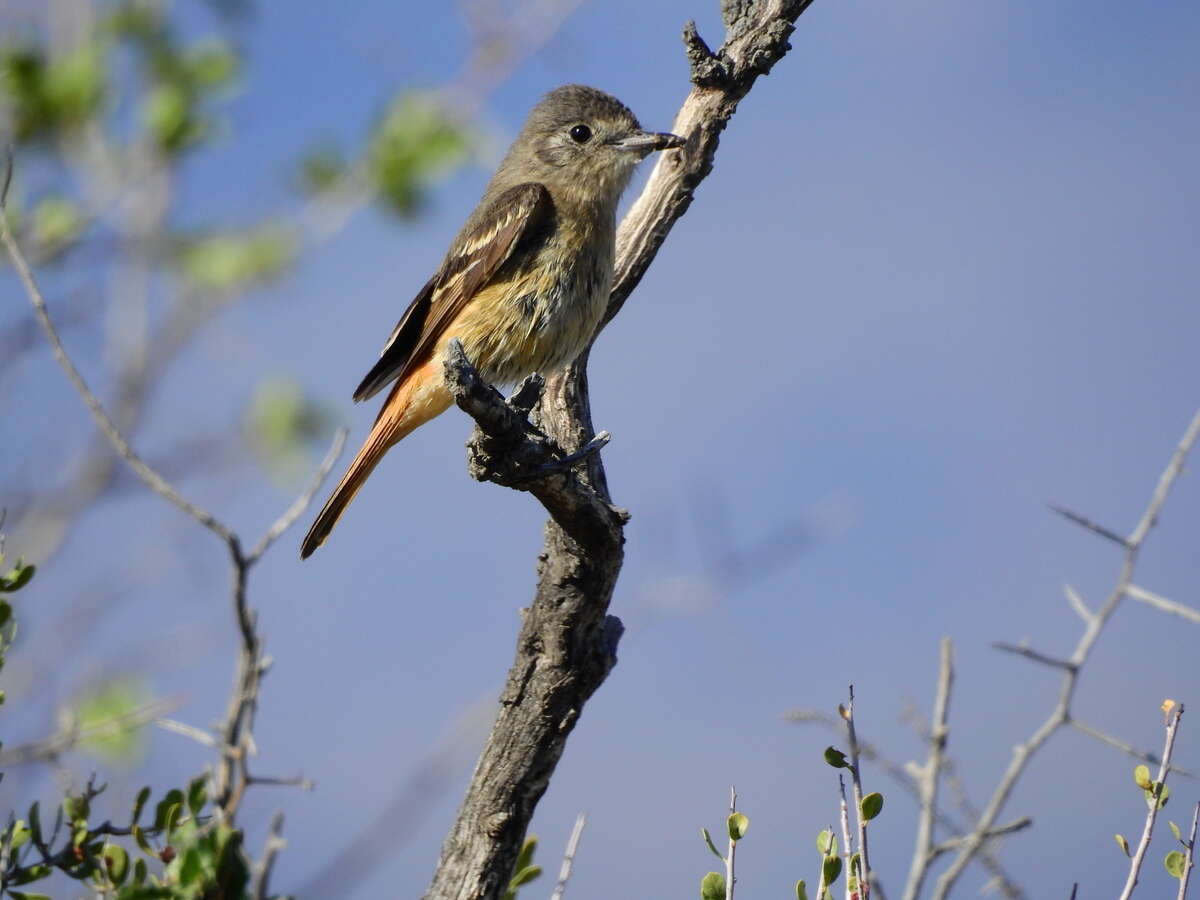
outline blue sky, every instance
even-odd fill
[[[1046,501],[1073,507],[1119,531],[1130,530],[1198,401],[1200,130],[1194,111],[1200,76],[1200,11],[1192,4],[914,2],[901,5],[819,0],[800,21],[790,55],[747,97],[722,141],[715,169],[625,310],[603,334],[592,357],[593,418],[615,436],[604,455],[615,500],[634,513],[613,610],[628,626],[616,670],[585,712],[535,822],[545,863],[559,854],[577,810],[590,814],[570,897],[641,896],[689,895],[712,864],[697,829],[719,826],[732,782],[753,825],[738,857],[746,896],[786,896],[796,878],[817,875],[811,837],[835,816],[834,779],[819,757],[829,738],[780,719],[793,706],[834,708],[854,682],[862,732],[902,762],[924,752],[898,715],[908,701],[930,708],[939,637],[954,637],[959,661],[950,742],[976,804],[984,802],[1011,753],[1052,708],[1057,676],[988,647],[1003,639],[1066,655],[1081,631],[1061,592],[1067,581],[1097,606],[1117,575],[1115,549],[1046,512]],[[256,789],[245,810],[253,834],[282,806],[290,842],[276,872],[280,890],[299,890],[473,706],[495,695],[512,654],[518,608],[529,601],[543,516],[529,497],[468,480],[462,447],[470,423],[452,411],[393,450],[322,551],[301,566],[291,533],[253,575],[252,592],[275,664],[265,688],[257,733],[261,771],[315,778],[313,794]],[[493,156],[449,180],[414,225],[368,212],[282,283],[226,316],[165,381],[141,445],[152,460],[182,434],[229,429],[261,377],[294,375],[363,438],[375,409],[351,405],[348,395],[483,188]],[[319,137],[353,142],[394,89],[443,83],[460,68],[468,36],[451,6],[353,1],[335,19],[325,5],[264,2],[244,33],[251,63],[230,115],[233,139],[190,164],[180,199],[181,220],[247,220],[294,204],[288,165]],[[32,634],[102,582],[120,603],[61,671],[62,697],[96,671],[150,666],[156,690],[189,697],[178,717],[203,725],[221,715],[234,641],[222,550],[161,503],[130,491],[94,509],[38,588]],[[650,128],[666,129],[688,86],[678,30],[689,17],[717,44],[716,4],[591,2],[487,100],[480,127],[500,150],[542,92],[567,81],[591,83],[620,95]],[[1137,832],[1145,808],[1130,782],[1131,759],[1066,732],[1037,758],[1006,811],[1036,819],[1001,855],[1033,897],[1111,893],[1126,867],[1111,834]],[[1162,697],[1200,702],[1196,628],[1129,603],[1116,614],[1080,684],[1079,717],[1142,746],[1159,747]],[[456,740],[453,787],[414,814],[354,897],[415,896],[424,888],[481,739],[478,726]],[[85,437],[82,411],[47,356],[23,361],[4,401],[8,415],[42,424],[3,468],[39,474],[32,455]],[[1138,569],[1146,588],[1197,605],[1200,486],[1183,477]],[[247,464],[188,481],[185,489],[249,535],[262,530],[290,498]],[[899,895],[911,850],[913,807],[878,771],[867,780],[889,798],[871,845],[889,895]],[[713,579],[715,547],[753,547],[783,533],[782,564],[733,584]],[[206,750],[156,734],[148,764],[159,785],[207,763]],[[1145,872],[1145,893],[1165,895],[1164,830]],[[1200,746],[1185,717],[1178,761],[1200,770]],[[1179,782],[1168,817],[1181,820],[1200,787]],[[130,636],[148,630],[177,662],[165,666]],[[53,725],[50,710],[26,723],[31,735]],[[48,794],[54,781],[41,775],[27,789]]]

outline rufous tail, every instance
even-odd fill
[[[301,545],[301,559],[307,558],[324,543],[347,507],[388,450],[415,429],[444,411],[451,403],[449,391],[440,385],[430,390],[428,383],[431,378],[440,376],[439,367],[427,363],[401,384],[397,384],[385,402],[367,439],[317,517]]]

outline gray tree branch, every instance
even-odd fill
[[[586,350],[572,365],[549,380],[528,424],[515,408],[474,387],[468,373],[452,359],[449,373],[459,405],[471,414],[479,427],[470,444],[472,475],[532,492],[549,512],[534,601],[525,613],[497,719],[481,756],[427,892],[427,900],[493,900],[503,893],[527,828],[583,706],[613,667],[621,624],[606,613],[623,559],[623,514],[612,506],[599,453],[588,453],[573,472],[554,467],[515,484],[512,465],[529,456],[543,465],[577,452],[594,440],[588,393]],[[619,228],[614,285],[605,322],[617,314],[651,263],[675,221],[687,211],[697,186],[711,170],[720,134],[755,81],[787,53],[795,21],[812,0],[728,0],[722,5],[728,35],[720,50],[710,52],[690,22],[683,32],[694,85],[677,114],[672,130],[686,139],[686,147],[660,156],[647,185]],[[549,456],[536,450],[544,436]]]

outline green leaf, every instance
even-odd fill
[[[878,816],[882,810],[884,801],[883,797],[879,792],[874,792],[863,797],[861,804],[861,813],[864,820],[868,821],[872,820]]]
[[[1169,827],[1175,839],[1182,842],[1181,831],[1179,827],[1176,823],[1172,821],[1168,821]]]
[[[0,575],[0,592],[11,593],[18,591],[29,583],[36,571],[36,565],[25,565],[19,558],[17,564],[6,575]]]
[[[145,860],[139,858],[134,862],[133,884],[139,886],[143,884],[148,876],[148,868]]]
[[[147,749],[148,737],[144,726],[130,723],[131,714],[147,705],[151,699],[151,694],[144,681],[135,677],[122,677],[97,685],[77,702],[76,717],[83,732],[98,728],[102,729],[101,733],[86,738],[79,743],[83,749],[113,765],[132,767],[140,762]],[[111,727],[122,720],[126,723],[116,727]]]
[[[726,893],[725,879],[722,874],[715,872],[709,872],[702,879],[700,886],[700,894],[701,900],[724,900]]]
[[[315,148],[307,153],[300,161],[300,176],[303,187],[312,193],[317,194],[328,191],[338,185],[348,175],[348,165],[341,151],[336,146],[326,145]]]
[[[1164,857],[1164,865],[1168,873],[1173,877],[1177,879],[1182,879],[1186,871],[1186,858],[1185,854],[1177,850],[1172,850]]]
[[[508,889],[513,890],[534,880],[542,874],[542,868],[536,864],[520,868],[510,881]]]
[[[1130,852],[1128,842],[1124,836],[1120,834],[1114,835],[1117,844],[1127,857],[1130,857]]]
[[[9,884],[19,885],[28,884],[40,880],[49,876],[52,870],[49,866],[42,863],[29,866],[13,875],[9,879]]]
[[[135,824],[131,830],[136,843],[143,853],[151,856],[155,856],[155,851],[149,842],[142,827]]]
[[[727,817],[727,828],[730,838],[735,842],[743,838],[749,826],[749,818],[743,814],[738,812],[734,812]]]
[[[394,99],[375,126],[366,151],[366,169],[380,198],[389,210],[405,217],[413,216],[421,207],[427,187],[440,175],[458,166],[466,156],[469,140],[460,122],[448,114],[443,106],[428,95],[408,93]]]
[[[207,776],[201,775],[190,782],[187,794],[187,806],[193,818],[198,817],[207,801]]]
[[[28,893],[15,891],[10,891],[8,895],[14,899],[12,900],[53,900],[49,895]]]
[[[29,827],[32,839],[36,845],[40,846],[43,842],[43,838],[40,820],[40,807],[39,803],[35,801],[31,806],[28,813]]]
[[[129,860],[127,851],[121,846],[117,844],[106,844],[101,855],[109,878],[115,886],[121,886],[127,877]]]
[[[806,882],[803,880],[798,880],[795,886],[795,891],[797,900],[808,900],[808,897],[806,887]]]
[[[1134,780],[1138,787],[1148,791],[1152,784],[1149,768],[1145,765],[1138,765],[1134,771]]]
[[[243,232],[218,233],[189,239],[182,244],[175,261],[182,278],[197,288],[220,293],[232,293],[265,283],[277,277],[295,261],[298,251],[295,234],[279,225],[266,224]]]
[[[12,605],[7,601],[0,598],[0,629],[12,619]]]
[[[31,216],[31,232],[34,241],[42,251],[52,253],[64,248],[75,241],[83,231],[85,224],[83,213],[75,203],[62,196],[50,196],[43,199],[33,208]]]
[[[829,828],[819,832],[816,839],[816,847],[821,856],[836,855],[838,846],[837,839],[833,832]]]
[[[714,856],[723,861],[725,859],[715,846],[710,834],[707,828],[702,828],[701,831],[706,844]]]
[[[199,42],[185,52],[182,58],[182,67],[186,78],[196,88],[210,90],[226,85],[236,76],[239,66],[239,59],[232,47],[226,41],[210,39]]]
[[[145,785],[139,792],[135,800],[131,818],[131,824],[137,824],[144,809],[145,805],[151,794],[151,788]]]
[[[841,858],[835,855],[825,857],[822,867],[825,882],[827,886],[833,885],[841,874],[843,864]]]
[[[11,832],[10,845],[13,850],[18,849],[30,840],[31,834],[29,827],[24,820],[16,820],[11,827]]]
[[[202,871],[202,863],[200,851],[197,846],[193,845],[184,852],[179,867],[179,883],[184,886],[191,885],[198,885]]]
[[[194,96],[184,85],[176,82],[159,83],[151,89],[143,102],[141,113],[143,124],[160,150],[168,154],[176,154],[199,142],[207,132],[207,126],[196,114]]]
[[[154,828],[159,831],[167,830],[168,815],[173,807],[182,806],[184,799],[182,791],[178,789],[171,789],[156,806],[154,821]]]
[[[529,835],[523,842],[521,850],[519,852],[514,868],[514,872],[518,872],[532,865],[538,843],[538,839],[536,835]]]
[[[848,768],[849,764],[844,753],[831,746],[825,749],[824,754],[824,759],[827,764],[835,768]]]
[[[68,796],[63,799],[63,810],[67,820],[73,823],[84,821],[85,823],[90,813],[90,804],[86,796]]]
[[[1161,809],[1167,804],[1170,794],[1169,787],[1163,782],[1153,782],[1150,789],[1144,791],[1145,798],[1148,805],[1153,805],[1157,796],[1157,806]]]

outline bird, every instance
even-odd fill
[[[550,91],[533,109],[435,273],[418,292],[387,339],[380,356],[353,394],[354,401],[364,401],[392,385],[369,434],[301,543],[301,558],[307,558],[325,542],[341,515],[390,448],[453,404],[443,372],[446,345],[456,337],[482,378],[495,385],[512,385],[534,372],[547,374],[570,363],[590,342],[606,308],[613,280],[617,204],[638,163],[652,152],[683,147],[685,140],[669,132],[645,132],[628,106],[599,89],[572,83]]]

